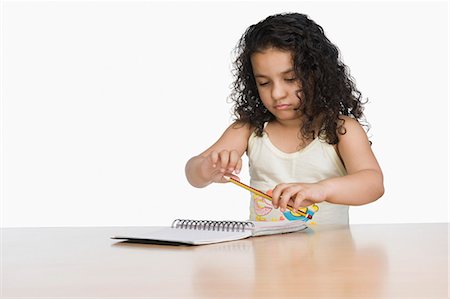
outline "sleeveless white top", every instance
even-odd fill
[[[254,132],[250,135],[248,142],[247,154],[249,159],[250,185],[255,188],[265,192],[274,188],[277,184],[298,182],[307,183],[314,183],[329,178],[343,176],[347,174],[344,166],[333,146],[317,138],[312,141],[308,146],[294,153],[285,153],[273,145],[268,137],[267,133],[264,131],[262,137],[257,137]],[[314,215],[312,222],[323,224],[349,224],[348,206],[323,202],[317,204],[319,209]],[[281,221],[286,220],[282,212],[278,209],[274,209],[270,201],[256,195],[252,194],[250,209],[250,220],[257,221]]]

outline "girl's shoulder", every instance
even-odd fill
[[[345,143],[349,143],[351,144],[357,141],[364,142],[364,143],[369,142],[368,139],[367,134],[365,130],[358,120],[349,116],[341,115],[339,118],[337,129],[338,133],[339,144]]]
[[[227,127],[220,138],[210,147],[199,155],[206,157],[213,151],[219,152],[225,150],[235,150],[241,155],[246,151],[247,147],[247,142],[252,132],[252,127],[249,125],[242,122],[236,121]]]
[[[220,138],[217,143],[223,145],[224,148],[237,148],[241,149],[245,151],[247,146],[247,142],[254,130],[253,126],[247,123],[240,121],[236,121],[229,125]]]
[[[247,139],[249,138],[251,134],[255,131],[255,127],[247,123],[240,121],[235,121],[227,128],[226,133],[227,131],[231,134],[235,134]]]
[[[341,126],[345,129],[352,130],[356,130],[363,129],[361,125],[358,120],[349,116],[344,115],[340,115],[338,118],[338,127]]]

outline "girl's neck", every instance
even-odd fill
[[[271,121],[271,126],[287,132],[296,132],[300,135],[303,135],[300,133],[304,123],[304,121],[301,117],[296,119],[286,120],[273,119],[275,120]],[[312,124],[312,127],[315,133],[316,137],[320,130],[321,125],[322,127],[323,116],[319,116],[317,117],[316,117]]]
[[[282,121],[274,120],[266,125],[265,131],[268,137],[272,144],[282,151],[286,153],[292,153],[297,151],[307,146],[313,139],[308,139],[304,137],[301,133],[301,123],[303,123],[298,120]]]
[[[302,119],[298,118],[299,119],[285,120],[280,120],[276,119],[271,122],[274,124],[274,125],[282,127],[286,129],[294,129],[294,128],[298,130],[302,125],[303,122]]]

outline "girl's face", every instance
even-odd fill
[[[296,77],[293,66],[292,57],[291,52],[272,48],[268,48],[261,52],[256,52],[251,56],[251,60],[253,71],[257,86],[260,98],[263,104],[279,121],[298,120],[300,116],[298,109],[300,105],[300,100],[297,95],[301,89],[301,83]]]

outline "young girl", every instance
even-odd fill
[[[272,194],[272,202],[252,194],[249,220],[264,221],[285,220],[284,213],[288,204],[298,209],[315,203],[320,208],[314,216],[315,223],[348,223],[348,206],[367,204],[380,198],[384,192],[382,172],[373,153],[365,131],[360,123],[364,118],[361,96],[350,76],[346,65],[340,60],[338,50],[324,34],[323,28],[303,14],[291,13],[274,15],[248,28],[238,43],[235,65],[235,80],[231,97],[234,102],[235,121],[212,146],[199,155],[192,158],[186,163],[186,176],[191,185],[201,188],[213,183],[226,183],[225,175],[237,179],[242,166],[241,156],[246,152],[249,160],[250,186]]]

